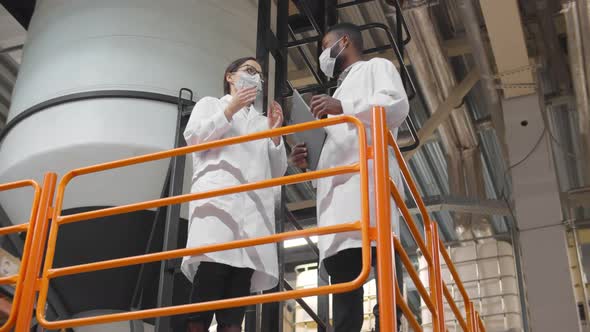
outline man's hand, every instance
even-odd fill
[[[267,114],[269,129],[273,129],[281,127],[283,123],[283,113],[281,105],[277,101],[273,101],[272,105],[270,105]],[[280,143],[280,136],[271,138],[277,147]]]
[[[312,112],[315,117],[319,119],[326,115],[336,115],[343,114],[343,111],[341,103],[338,99],[336,99],[324,94],[320,95],[316,95],[312,97],[310,107]]]
[[[305,143],[299,143],[292,148],[289,158],[290,162],[295,166],[303,169],[307,168],[308,164],[307,163],[307,154],[308,156],[306,145]]]

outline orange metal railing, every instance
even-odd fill
[[[22,224],[0,228],[0,235],[4,236],[17,233],[28,232],[25,240],[19,270],[17,274],[0,278],[0,285],[15,285],[15,291],[11,308],[8,318],[0,328],[0,332],[10,331],[14,326],[16,322],[18,310],[23,293],[23,284],[31,250],[32,242],[31,230],[35,228],[36,217],[41,191],[40,187],[37,182],[30,180],[23,180],[4,184],[0,184],[0,192],[29,187],[33,189],[33,196],[29,220]]]
[[[357,119],[348,115],[304,124],[266,131],[239,137],[235,137],[188,147],[77,169],[66,174],[61,180],[57,189],[56,199],[48,241],[45,262],[38,285],[39,291],[36,314],[38,322],[44,327],[50,330],[120,321],[140,319],[233,307],[348,291],[358,288],[365,282],[369,274],[371,265],[369,229],[368,164],[369,156],[364,125]],[[243,247],[279,242],[287,239],[344,232],[360,231],[363,239],[363,264],[362,271],[358,278],[351,282],[321,287],[250,296],[233,299],[181,305],[91,317],[56,321],[48,321],[44,316],[44,308],[46,304],[49,283],[51,279],[64,276],[121,267]],[[346,173],[360,173],[362,188],[362,220],[326,227],[320,227],[200,247],[180,249],[58,268],[52,267],[59,228],[65,224],[91,219],[186,202],[206,198],[307,181]],[[73,178],[89,174],[177,156],[190,153],[282,135],[339,124],[347,124],[357,128],[359,143],[359,163],[350,165],[250,183],[199,193],[194,193],[69,215],[61,216],[62,206],[67,185]],[[22,309],[29,313],[32,307]]]
[[[476,311],[440,238],[436,224],[431,220],[399,148],[387,126],[383,108],[375,107],[373,111],[372,146],[368,146],[365,127],[356,117],[342,116],[176,149],[72,170],[62,178],[57,189],[55,206],[52,202],[57,180],[56,174],[47,173],[38,202],[38,213],[32,217],[36,221],[31,242],[27,251],[30,255],[22,283],[24,290],[19,307],[19,316],[16,322],[16,331],[26,331],[30,324],[35,298],[38,292],[36,315],[40,324],[47,329],[58,329],[128,320],[134,320],[204,311],[349,291],[361,287],[369,276],[371,265],[370,245],[372,240],[377,244],[378,298],[380,309],[389,313],[380,315],[381,331],[396,331],[396,306],[400,307],[402,313],[416,332],[423,330],[403,297],[394,275],[395,265],[394,255],[398,255],[432,316],[433,332],[446,332],[443,303],[445,297],[461,329],[472,332],[486,331],[483,322]],[[294,290],[215,301],[56,321],[48,321],[44,315],[50,279],[71,275],[122,267],[218,251],[278,242],[289,239],[352,231],[362,232],[362,270],[358,278],[351,282],[313,288]],[[315,179],[359,172],[361,180],[361,220],[327,227],[319,227],[200,247],[179,249],[57,268],[52,267],[60,225],[71,223],[218,196],[307,181]],[[76,177],[178,156],[195,152],[318,128],[344,124],[356,127],[359,141],[359,163],[293,175],[204,192],[188,194],[63,216],[62,207],[67,184]],[[428,288],[424,285],[397,237],[391,232],[391,198],[394,201],[428,265]],[[423,236],[389,173],[388,160],[389,147],[393,148],[403,176],[418,207],[424,222]],[[441,257],[446,264],[463,298],[465,309],[464,315],[459,309],[442,278]],[[369,159],[373,159],[375,198],[369,197]],[[376,227],[370,225],[369,199],[374,199]]]
[[[417,225],[399,191],[390,177],[389,184],[392,196],[423,256],[428,265],[430,294],[420,279],[418,273],[413,267],[399,240],[395,239],[395,252],[401,257],[405,267],[432,316],[433,331],[438,332],[446,331],[444,315],[444,305],[443,298],[445,298],[459,325],[463,331],[485,331],[483,321],[475,310],[473,305],[453,263],[443,243],[440,239],[436,223],[431,220],[425,204],[412,177],[402,153],[391,132],[387,132],[387,144],[392,147],[402,174],[413,198],[419,209],[424,225],[424,232],[426,240],[421,235]],[[447,266],[463,299],[465,306],[465,316],[464,318],[442,277],[441,256]],[[415,318],[406,316],[409,321]],[[405,301],[401,298],[398,304]]]

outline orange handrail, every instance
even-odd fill
[[[479,313],[476,313],[477,319],[478,320],[478,324],[479,332],[486,332],[485,326],[482,319],[481,318]]]
[[[408,255],[403,248],[398,238],[394,236],[394,241],[396,253],[400,255],[400,258],[415,286],[429,310],[435,315],[437,311],[435,305],[430,296],[424,285],[420,279],[418,272],[416,272]]]
[[[398,301],[397,302],[397,306],[400,307],[400,308],[407,319],[413,331],[423,331],[423,330],[416,318],[414,316],[409,306],[405,301],[402,294],[398,284],[399,283],[395,282],[396,298],[400,300]]]
[[[26,268],[29,261],[32,242],[32,236],[26,236],[18,274],[0,278],[0,285],[15,285],[15,292],[10,312],[6,321],[0,328],[0,332],[10,331],[15,326],[18,310],[23,294],[24,279],[26,274]],[[33,196],[29,218],[28,222],[22,224],[0,228],[0,235],[6,235],[25,232],[30,232],[35,226],[36,218],[41,191],[39,184],[33,180],[23,180],[9,183],[0,184],[0,192],[30,187],[33,189]]]
[[[388,132],[388,143],[393,149],[403,177],[418,208],[424,222],[424,231],[426,240],[423,239],[403,199],[393,180],[389,178],[392,196],[421,252],[428,265],[429,279],[431,297],[429,299],[421,281],[414,280],[417,274],[410,265],[406,263],[407,256],[401,247],[401,243],[396,243],[396,253],[400,255],[409,274],[432,315],[433,330],[437,332],[446,331],[444,316],[443,296],[446,300],[463,331],[474,331],[483,329],[483,321],[479,318],[479,314],[475,311],[465,288],[453,263],[443,243],[439,238],[437,226],[431,220],[425,204],[412,177],[406,162],[396,142],[392,132]],[[448,268],[463,298],[465,305],[465,319],[463,316],[442,278],[441,256]],[[434,311],[432,305],[437,305]]]
[[[370,250],[370,239],[368,183],[368,164],[369,154],[364,126],[357,118],[349,116],[341,116],[323,120],[235,137],[220,140],[92,166],[73,170],[66,174],[61,180],[58,187],[45,260],[39,284],[39,294],[36,313],[38,322],[47,329],[58,329],[126,320],[132,320],[241,306],[349,291],[361,287],[369,276],[371,263]],[[44,311],[50,279],[67,275],[82,273],[157,261],[210,252],[277,242],[292,238],[314,235],[320,235],[351,231],[360,231],[362,236],[362,252],[363,260],[361,273],[354,281],[321,287],[250,296],[232,299],[182,305],[91,317],[47,322]],[[187,248],[58,268],[52,268],[59,227],[64,224],[162,206],[187,202],[193,200],[307,181],[346,173],[360,173],[362,190],[361,195],[362,215],[359,221],[326,227],[319,227],[267,236],[193,248]],[[184,154],[288,134],[296,132],[346,123],[356,127],[359,141],[359,163],[351,165],[287,176],[200,193],[195,193],[148,201],[64,216],[61,213],[67,184],[74,178],[79,176],[177,156]]]
[[[468,327],[466,322],[461,313],[448,288],[446,284],[444,286],[443,284],[443,289],[444,295],[459,324],[463,330],[464,331],[468,331]]]
[[[376,242],[380,308],[388,313],[380,315],[381,330],[396,331],[396,311],[392,308],[399,307],[415,331],[423,330],[403,297],[394,275],[395,267],[394,255],[398,255],[432,316],[433,331],[446,332],[443,302],[445,297],[461,328],[470,332],[486,331],[483,322],[475,309],[439,236],[437,225],[431,219],[392,133],[387,129],[384,109],[376,106],[373,110],[372,147],[368,147],[365,126],[354,116],[342,116],[195,145],[72,170],[62,178],[56,190],[57,176],[51,172],[47,174],[42,188],[36,187],[36,209],[32,210],[30,227],[12,226],[0,230],[0,235],[29,230],[33,236],[27,236],[26,256],[22,265],[26,273],[20,273],[17,279],[13,277],[0,278],[0,284],[16,281],[23,290],[21,300],[16,299],[20,315],[16,320],[16,331],[25,331],[29,326],[35,297],[38,293],[36,315],[40,325],[50,330],[121,321],[141,319],[234,307],[349,291],[361,287],[369,276],[371,266],[370,241]],[[279,242],[287,239],[347,232],[360,232],[362,239],[362,267],[360,275],[354,280],[346,283],[200,303],[49,322],[44,315],[50,280],[55,278],[212,252]],[[359,173],[361,178],[361,220],[324,227],[319,227],[193,248],[185,248],[56,268],[52,267],[59,228],[65,224],[224,195],[296,183],[343,174]],[[233,186],[226,188],[147,201],[63,216],[62,208],[67,185],[75,177],[178,156],[190,153],[302,131],[347,123],[356,127],[359,141],[359,163]],[[428,290],[424,284],[396,235],[391,233],[391,197],[398,208],[428,265]],[[388,146],[392,147],[405,180],[424,220],[424,237],[420,231],[395,183],[390,179],[388,163]],[[441,255],[465,301],[465,319],[442,278]],[[375,227],[370,226],[369,205],[369,159],[373,159],[375,195]],[[7,190],[12,187],[0,185],[0,190]],[[53,206],[53,193],[56,192],[56,202]]]

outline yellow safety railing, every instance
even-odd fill
[[[43,327],[53,330],[80,326],[174,315],[329,294],[345,292],[361,287],[367,280],[371,266],[371,241],[376,241],[378,281],[378,299],[381,311],[380,324],[382,331],[395,331],[396,313],[394,309],[398,305],[415,332],[423,330],[402,296],[399,285],[395,281],[394,254],[399,256],[433,318],[433,331],[446,332],[442,297],[445,297],[463,330],[473,332],[485,331],[482,321],[475,310],[439,237],[437,226],[430,218],[393,135],[387,129],[384,109],[376,106],[373,110],[372,146],[368,146],[365,127],[356,117],[342,116],[230,138],[72,170],[62,178],[57,189],[55,206],[52,202],[57,180],[55,173],[47,174],[41,191],[29,253],[30,257],[23,283],[24,291],[18,307],[21,314],[16,321],[16,331],[27,331],[30,325],[35,297],[38,293],[36,312],[37,320]],[[283,241],[288,239],[345,232],[362,232],[362,270],[356,280],[350,282],[312,288],[286,291],[229,299],[65,320],[49,321],[45,318],[49,281],[54,278],[214,252]],[[189,201],[308,181],[321,178],[359,172],[361,180],[361,220],[324,227],[318,227],[200,247],[179,249],[57,268],[53,267],[56,243],[60,227],[65,224],[170,205],[185,203]],[[314,129],[343,124],[356,127],[359,141],[359,163],[250,183],[204,192],[181,195],[69,215],[62,215],[62,207],[67,186],[72,179],[85,175],[173,157],[195,152]],[[401,243],[391,230],[391,200],[392,196],[428,264],[428,289],[421,281]],[[389,146],[393,147],[402,173],[424,220],[424,238],[389,174],[388,155]],[[459,310],[442,278],[441,257],[447,265],[463,297],[466,309],[465,318]],[[373,158],[375,197],[369,197],[369,160]],[[370,225],[369,199],[374,199],[376,227]]]
[[[7,319],[0,328],[0,332],[10,331],[15,326],[18,310],[23,293],[24,284],[24,280],[31,250],[30,249],[33,243],[32,236],[27,235],[24,244],[18,274],[0,278],[0,285],[15,285],[15,290],[10,312]],[[6,236],[12,234],[27,232],[25,233],[32,234],[31,230],[33,230],[35,225],[41,191],[39,184],[32,180],[23,180],[9,183],[0,184],[0,192],[2,192],[30,187],[33,191],[33,195],[30,213],[29,220],[21,224],[17,225],[0,228],[0,236]]]

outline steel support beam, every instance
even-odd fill
[[[491,62],[488,56],[487,46],[484,43],[480,26],[479,16],[476,12],[473,0],[459,0],[457,5],[460,11],[463,21],[467,38],[471,46],[473,58],[476,66],[481,74],[484,91],[483,96],[499,140],[501,144],[503,154],[507,157],[506,146],[504,139],[504,123],[498,90],[496,86],[496,81],[492,69]]]
[[[436,197],[427,197],[423,199],[429,212],[451,211],[469,214],[482,215],[487,215],[510,216],[511,214],[508,204],[502,200],[484,200],[473,198],[443,197],[438,196]],[[416,208],[410,208],[410,212],[413,214],[418,214],[421,212]]]
[[[498,75],[501,81],[505,98],[510,98],[520,96],[529,95],[535,93],[535,83],[532,72],[525,40],[524,30],[517,0],[505,0],[501,1],[493,0],[479,0],[481,5],[498,72]],[[525,85],[531,85],[527,88]]]
[[[473,69],[451,92],[445,101],[438,106],[436,110],[420,129],[418,133],[421,143],[427,141],[435,132],[441,124],[448,120],[453,111],[460,105],[463,99],[481,78],[479,70]],[[413,157],[419,148],[404,153],[404,157],[408,160]]]

